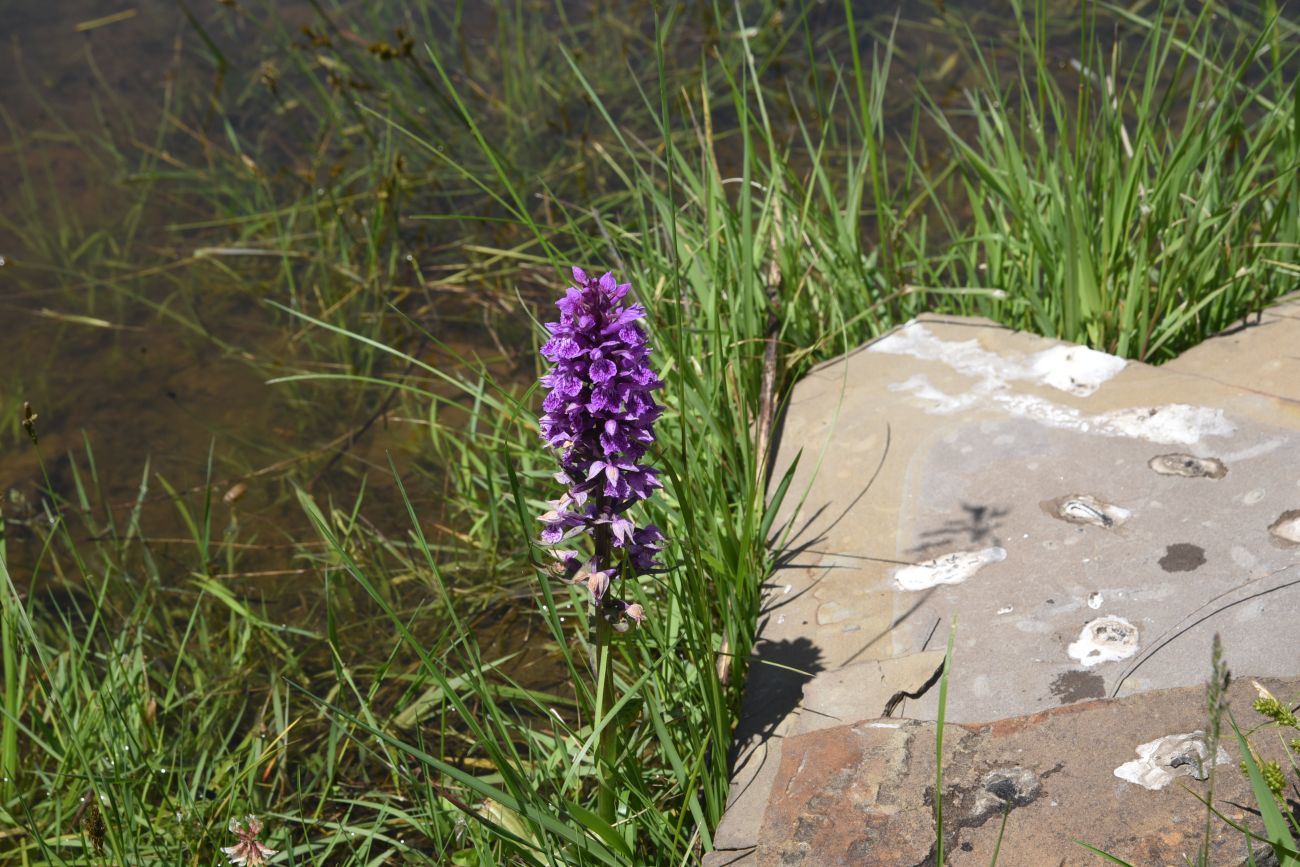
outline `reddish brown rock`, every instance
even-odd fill
[[[1206,728],[1204,689],[1188,688],[1148,693],[1119,700],[1079,703],[985,725],[950,725],[945,728],[943,794],[946,864],[989,865],[1002,834],[997,864],[1007,867],[1103,863],[1079,843],[1087,843],[1139,866],[1194,863],[1205,836],[1206,811],[1200,799],[1209,793],[1188,749],[1168,751],[1162,773],[1173,780],[1153,790],[1118,777],[1115,769],[1139,759],[1138,747],[1163,738],[1197,732]],[[875,720],[787,737],[753,861],[762,867],[877,865],[885,867],[935,864],[935,723],[907,720]],[[1228,760],[1215,767],[1213,800],[1226,817],[1262,833],[1248,781],[1238,768],[1239,749],[1226,718],[1221,744]],[[1247,855],[1244,836],[1216,818],[1211,827],[1209,864],[1244,865]],[[1252,723],[1258,721],[1249,707],[1255,694],[1248,684],[1230,689],[1231,704]],[[1261,736],[1254,743],[1263,756],[1280,758],[1275,738]],[[1300,689],[1300,681],[1267,684],[1278,695],[1295,695]]]

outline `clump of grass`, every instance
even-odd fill
[[[1161,4],[1147,17],[1122,11],[1118,26],[1141,33],[1141,39],[1100,40],[1100,25],[1082,28],[1078,55],[1063,74],[1057,71],[1039,31],[1047,14],[1042,2],[1031,17],[1015,3],[1015,23],[1020,41],[1015,82],[1006,85],[989,57],[975,49],[972,60],[984,80],[967,92],[965,111],[931,111],[953,148],[960,172],[960,202],[972,219],[961,223],[937,190],[932,192],[951,234],[947,250],[927,271],[938,285],[976,285],[1000,289],[1006,298],[975,301],[974,307],[1007,324],[1089,345],[1125,357],[1160,363],[1291,290],[1300,266],[1300,138],[1296,134],[1295,48],[1283,53],[1277,39],[1285,23],[1273,18],[1258,27],[1216,14],[1208,5],[1195,14],[1176,4]]]
[[[672,566],[664,575],[643,578],[634,593],[655,616],[617,649],[614,670],[616,708],[603,718],[621,727],[621,748],[607,777],[618,796],[613,823],[603,821],[589,806],[595,793],[585,785],[600,730],[591,724],[595,698],[580,685],[588,682],[586,604],[541,572],[542,611],[551,644],[571,672],[575,702],[566,708],[507,684],[528,709],[505,710],[494,682],[468,640],[454,649],[464,680],[456,685],[431,661],[420,673],[472,731],[491,772],[471,779],[442,757],[374,726],[371,735],[416,760],[460,793],[425,805],[436,816],[458,801],[466,805],[474,845],[488,847],[496,860],[547,861],[688,860],[704,849],[726,803],[726,753],[751,645],[760,589],[771,557],[766,545],[780,497],[765,500],[764,459],[750,437],[733,435],[759,423],[769,319],[774,306],[786,312],[778,339],[806,331],[833,345],[836,326],[852,318],[850,300],[814,290],[824,280],[857,287],[857,299],[888,291],[872,275],[847,214],[833,239],[820,234],[827,212],[844,213],[833,186],[803,187],[786,176],[772,128],[763,121],[755,68],[730,85],[728,108],[742,118],[739,189],[754,193],[733,195],[707,123],[694,128],[690,149],[673,143],[663,150],[633,138],[609,118],[620,149],[610,155],[627,180],[618,219],[593,220],[589,211],[558,206],[566,229],[563,246],[518,203],[527,201],[521,190],[507,190],[500,203],[558,261],[570,244],[580,248],[579,261],[618,260],[648,308],[670,410],[661,422],[659,462],[665,467],[666,492],[650,515],[676,542],[665,555]],[[532,538],[545,476],[516,457],[537,452],[532,395],[494,383],[488,398],[511,423],[501,434],[510,444],[485,451],[461,439],[477,456],[477,491],[507,493],[479,500],[479,513],[517,520],[519,538]],[[868,277],[862,282],[808,269],[827,247],[807,251],[802,238],[815,230],[837,255],[820,267]],[[660,90],[657,141],[674,142],[669,95]],[[365,570],[345,560],[341,564],[362,587],[370,582]],[[599,108],[599,94],[575,62],[573,70]],[[719,661],[734,660],[730,678],[718,676]],[[336,705],[335,713],[356,716],[357,710]],[[463,122],[474,131],[478,120],[467,112]],[[714,110],[706,101],[693,107],[707,115]],[[328,523],[315,521],[328,539]],[[504,171],[495,182],[513,183]]]
[[[422,824],[433,840],[416,831],[400,805],[410,778],[393,753],[371,744],[356,750],[354,726],[342,717],[323,719],[313,692],[336,697],[342,690],[389,713],[408,689],[406,659],[398,653],[372,658],[374,624],[363,599],[328,583],[322,599],[296,614],[238,578],[248,546],[235,530],[221,531],[209,484],[195,498],[174,490],[172,500],[191,536],[183,544],[151,542],[143,530],[150,483],[158,479],[146,465],[134,506],[123,520],[105,506],[92,450],[66,456],[45,480],[38,519],[0,524],[0,642],[3,646],[4,702],[0,709],[0,819],[9,830],[0,864],[221,864],[220,847],[232,845],[229,821],[252,813],[264,818],[266,844],[290,851],[295,863],[366,863],[385,850],[410,848],[412,863],[440,863],[438,833],[453,834],[454,822]],[[377,593],[401,619],[419,621],[421,647],[441,645],[436,609],[412,602],[404,583],[421,576],[396,556],[377,558],[355,522],[358,505],[327,509],[327,524],[347,555],[366,561]],[[324,555],[303,546],[304,574],[334,580],[328,570],[315,571]],[[8,554],[11,540],[40,555],[16,569]],[[446,750],[464,752],[449,726]],[[72,480],[65,497],[51,475]],[[380,711],[369,709],[364,718],[375,724]],[[396,575],[382,567],[396,561]]]

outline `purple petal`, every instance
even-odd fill
[[[607,359],[603,359],[592,363],[589,369],[589,375],[592,381],[602,385],[606,383],[616,375],[618,371],[615,364]]]
[[[615,545],[619,547],[624,547],[628,541],[632,538],[635,530],[635,526],[631,520],[623,516],[619,516],[610,521],[610,525]]]

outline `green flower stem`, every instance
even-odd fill
[[[603,613],[596,610],[595,641],[597,652],[597,681],[595,725],[600,728],[596,751],[598,785],[597,813],[611,825],[615,822],[617,794],[613,785],[618,776],[615,769],[618,748],[616,725],[605,720],[614,701],[613,656],[613,641],[616,631]]]
[[[603,599],[595,606],[594,615],[595,619],[594,642],[596,653],[596,695],[594,724],[599,730],[595,756],[598,786],[597,813],[612,826],[616,815],[617,793],[615,789],[617,748],[617,729],[605,720],[614,701],[613,652],[614,628],[603,612]],[[612,547],[609,527],[601,526],[596,528],[594,535],[594,564],[597,569],[610,568],[612,553]],[[598,510],[603,510],[604,497],[598,496]]]

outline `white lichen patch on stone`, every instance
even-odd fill
[[[1204,732],[1200,730],[1188,733],[1171,735],[1139,745],[1136,749],[1139,759],[1122,764],[1113,771],[1116,777],[1152,790],[1162,789],[1176,778],[1182,776],[1204,781],[1208,776],[1209,751]],[[1223,747],[1219,745],[1214,764],[1227,764],[1231,760]]]
[[[1092,620],[1083,627],[1077,640],[1067,647],[1068,655],[1086,667],[1127,658],[1135,654],[1138,649],[1138,629],[1124,618],[1112,615]]]
[[[872,344],[869,351],[897,355],[907,355],[923,360],[938,361],[963,374],[984,380],[1001,381],[1023,377],[1022,366],[980,346],[977,340],[947,341],[936,336],[921,323],[911,321]]]
[[[899,589],[907,591],[925,590],[943,584],[957,584],[965,581],[986,565],[999,562],[1007,558],[1005,549],[995,546],[972,552],[956,552],[920,563],[901,567],[894,574],[894,580]]]
[[[1014,380],[1032,381],[1080,396],[1088,396],[1127,365],[1124,359],[1078,345],[1058,345],[1028,356],[1005,356],[983,349],[976,340],[948,341],[936,336],[920,323],[912,321],[871,345],[871,351],[909,356],[944,363],[960,373],[983,380],[1003,383]]]
[[[1102,432],[1164,444],[1189,445],[1196,443],[1204,436],[1230,436],[1236,429],[1226,418],[1221,409],[1193,406],[1185,404],[1170,404],[1161,406],[1119,410],[1096,417],[1095,421],[1103,428]]]
[[[1123,360],[1081,347],[1060,345],[1026,357],[1007,357],[985,350],[976,340],[947,341],[937,337],[921,324],[913,321],[872,344],[868,351],[905,356],[941,363],[975,382],[961,394],[949,394],[934,386],[922,372],[890,386],[891,390],[912,393],[929,404],[927,411],[945,415],[992,402],[1011,416],[1025,418],[1050,427],[1108,436],[1136,438],[1169,445],[1192,445],[1205,436],[1229,436],[1236,430],[1220,410],[1181,404],[1125,409],[1092,416],[1034,394],[1012,391],[1009,382],[1024,381],[1045,385],[1086,398],[1124,366]]]
[[[1123,359],[1082,346],[1069,346],[1063,345],[1054,347],[1031,356],[1031,368],[1036,379],[1052,387],[1080,396],[1090,396],[1105,382],[1123,370],[1127,362]]]
[[[954,396],[946,394],[932,385],[924,374],[917,374],[902,382],[887,386],[892,391],[913,393],[920,399],[931,403],[929,411],[936,414],[948,414],[960,411],[974,406],[984,398],[980,393],[970,392],[964,395]]]

